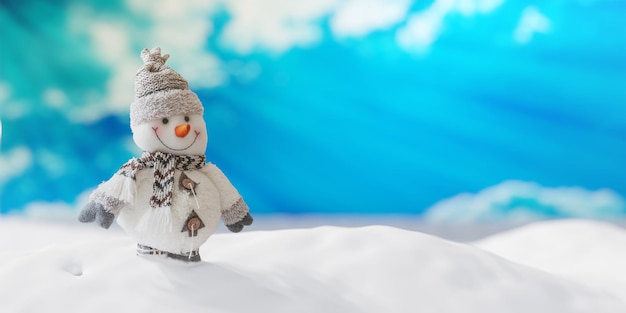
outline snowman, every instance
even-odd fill
[[[157,255],[189,262],[200,262],[199,247],[216,231],[220,218],[231,232],[238,232],[253,222],[245,202],[223,173],[214,164],[206,163],[205,152],[208,140],[207,131],[203,115],[203,107],[196,94],[189,90],[187,81],[175,71],[164,64],[170,55],[162,55],[159,47],[150,50],[145,49],[140,53],[145,65],[136,73],[135,86],[135,99],[130,108],[130,121],[134,143],[143,150],[141,158],[134,158],[125,163],[111,179],[100,184],[90,196],[90,200],[77,219],[82,222],[94,222],[108,229],[115,219],[123,230],[137,241],[137,252],[141,255]]]

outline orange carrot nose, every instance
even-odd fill
[[[176,136],[181,137],[181,138],[186,136],[189,132],[191,127],[190,128],[190,124],[183,124],[176,127],[175,128],[175,132]]]

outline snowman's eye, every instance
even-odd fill
[[[188,122],[190,121],[190,118],[187,116],[185,116],[184,119],[187,123]]]
[[[163,124],[166,124],[170,121],[166,118],[163,118],[162,121]]]

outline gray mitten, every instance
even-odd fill
[[[80,213],[78,217],[79,222],[88,223],[95,221],[100,226],[106,229],[110,227],[113,222],[115,218],[115,215],[105,210],[104,206],[100,204],[93,201],[90,201]]]
[[[235,223],[230,225],[226,225],[228,229],[232,232],[236,233],[241,231],[244,227],[244,226],[248,226],[252,224],[253,220],[252,216],[248,213],[241,220]]]

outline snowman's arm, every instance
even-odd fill
[[[249,214],[249,209],[242,197],[218,167],[212,163],[208,163],[203,168],[203,170],[208,177],[215,185],[220,195],[221,205],[221,216],[224,223],[231,231],[240,231],[244,225],[251,225],[252,219]]]
[[[85,207],[80,213],[78,219],[82,222],[86,223],[95,221],[104,228],[109,228],[115,218],[124,207],[132,203],[136,191],[134,179],[116,173],[108,180],[100,184],[90,195],[89,201]]]
[[[96,189],[90,196],[90,203],[94,203],[98,205],[102,206],[105,211],[117,216],[124,206],[126,204],[122,200],[114,198],[108,195],[107,194]]]
[[[108,180],[100,184],[90,195],[90,202],[94,202],[103,206],[106,211],[117,216],[125,205],[133,204],[136,191],[136,183],[134,178],[121,175],[116,173]]]

